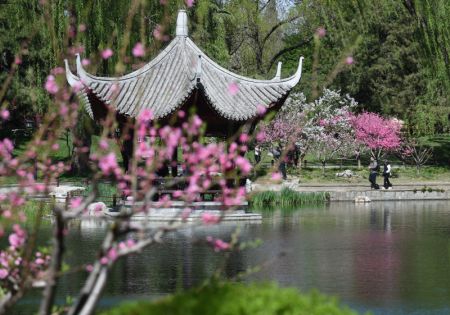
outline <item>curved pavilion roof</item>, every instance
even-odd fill
[[[93,110],[89,95],[93,94],[104,103],[113,105],[120,114],[132,117],[136,117],[144,109],[151,109],[156,119],[163,118],[183,105],[195,90],[200,90],[205,96],[210,105],[224,118],[237,121],[247,120],[258,116],[257,107],[261,105],[269,108],[283,101],[292,88],[298,83],[301,77],[303,56],[300,59],[298,69],[294,75],[284,79],[280,79],[281,63],[279,63],[276,77],[271,80],[258,80],[241,76],[225,69],[212,60],[188,37],[186,12],[182,9],[178,14],[176,36],[164,50],[159,53],[157,57],[141,68],[129,74],[119,77],[100,77],[87,73],[83,68],[79,54],[77,58],[77,75],[72,73],[66,60],[66,74],[69,84],[73,86],[82,84],[81,94],[85,97],[88,112],[93,118]]]

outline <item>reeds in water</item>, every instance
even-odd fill
[[[298,192],[288,188],[285,188],[280,191],[269,191],[257,192],[251,195],[249,202],[251,206],[256,207],[278,206],[285,207],[290,207],[299,206],[307,204],[319,204],[326,203],[329,199],[329,194],[326,192]]]

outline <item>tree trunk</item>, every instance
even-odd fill
[[[122,135],[122,139],[119,140],[119,145],[122,158],[123,162],[123,165],[125,172],[128,172],[133,154],[133,147],[134,135],[133,131],[129,130],[127,135]]]
[[[306,154],[302,153],[300,153],[298,166],[300,170],[304,167],[306,168],[307,166],[305,160]]]
[[[79,140],[81,141],[80,145],[74,148],[73,155],[71,161],[71,171],[73,174],[80,175],[86,174],[90,169],[89,165],[89,161],[91,141],[91,135],[87,135]]]
[[[171,166],[171,171],[172,177],[177,177],[178,175],[178,146],[176,146],[173,153],[172,157]]]
[[[258,73],[263,74],[263,53],[262,48],[259,47],[255,49],[255,50],[256,68],[258,72]]]
[[[322,161],[322,174],[324,177],[325,173],[325,168],[326,162],[324,161]]]
[[[66,147],[67,147],[68,155],[68,159],[72,159],[73,150],[70,144],[70,131],[68,128],[65,133]]]
[[[71,173],[78,175],[84,175],[88,172],[90,168],[89,163],[90,149],[92,142],[92,135],[94,132],[91,120],[83,109],[79,113],[77,123],[72,133],[73,150],[73,154],[71,158]]]

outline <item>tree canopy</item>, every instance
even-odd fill
[[[360,110],[374,111],[384,115],[395,115],[415,125],[425,107],[435,116],[432,132],[448,132],[450,76],[449,53],[449,25],[450,4],[444,0],[417,0],[387,1],[360,0],[349,2],[322,0],[283,1],[267,0],[196,0],[188,10],[190,21],[190,35],[211,57],[224,66],[243,75],[265,78],[273,77],[277,62],[283,61],[282,76],[294,73],[300,55],[305,55],[304,79],[297,89],[305,94],[309,100],[316,99],[325,87],[351,94],[360,105]],[[46,110],[49,100],[42,88],[50,69],[62,65],[62,57],[69,57],[78,52],[90,60],[89,71],[104,75],[126,73],[141,64],[132,62],[131,50],[136,42],[142,43],[148,52],[144,61],[150,60],[173,35],[177,9],[188,7],[184,1],[151,1],[139,0],[114,2],[99,0],[52,1],[50,5],[42,6],[39,1],[17,0],[4,3],[0,12],[0,81],[6,82],[9,74],[14,71],[9,89],[1,97],[2,106],[8,106],[12,112],[13,120],[19,124],[26,118],[34,118]],[[110,47],[115,53],[107,60],[102,60],[97,52]],[[73,48],[69,51],[63,51],[68,44]]]

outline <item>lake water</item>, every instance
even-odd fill
[[[323,293],[337,296],[342,302],[359,311],[371,310],[373,314],[450,314],[450,202],[432,201],[416,202],[389,202],[360,205],[349,203],[333,203],[329,205],[292,210],[281,210],[265,211],[264,218],[261,224],[227,224],[194,230],[189,228],[167,236],[164,244],[148,248],[140,255],[130,256],[118,262],[111,275],[101,302],[101,307],[108,307],[124,300],[153,298],[201,283],[222,266],[226,277],[233,278],[252,267],[261,266],[261,271],[246,276],[242,281],[274,281],[283,286],[297,287],[302,290],[317,289]],[[92,222],[86,226],[74,225],[69,236],[67,262],[74,266],[92,261],[105,230],[100,223]],[[241,241],[262,240],[260,246],[232,254],[226,261],[222,253],[216,253],[205,244],[206,235],[227,239],[238,226]],[[63,301],[66,295],[75,295],[86,275],[82,272],[64,277],[59,288],[59,300]],[[15,310],[15,314],[30,314],[30,309],[36,309],[39,295],[30,292]],[[41,234],[42,240],[49,236],[50,231],[45,229]]]

